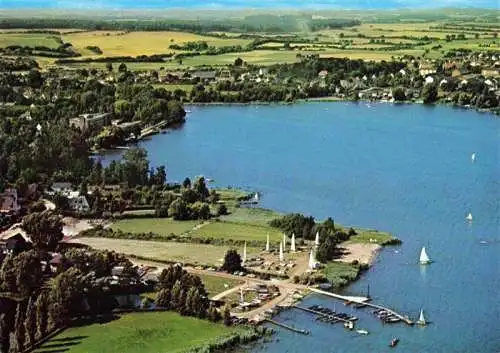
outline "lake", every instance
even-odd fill
[[[392,232],[403,241],[403,246],[384,249],[370,270],[357,282],[346,289],[348,293],[365,294],[368,284],[375,303],[385,304],[416,319],[420,308],[424,308],[427,318],[433,323],[423,328],[381,324],[367,309],[351,309],[337,302],[338,309],[361,317],[356,327],[368,329],[370,336],[360,336],[343,328],[316,322],[312,316],[294,309],[282,313],[275,319],[312,331],[309,337],[279,330],[270,342],[251,347],[252,353],[305,352],[380,352],[389,350],[388,345],[392,337],[400,337],[399,350],[405,352],[500,352],[499,320],[500,314],[500,119],[491,115],[439,106],[323,102],[293,105],[193,106],[183,127],[139,143],[148,150],[152,165],[166,164],[169,180],[182,181],[185,176],[204,175],[214,179],[218,186],[238,186],[262,193],[262,206],[285,212],[303,212],[321,219],[331,215],[338,223],[374,228]],[[417,264],[421,246],[426,246],[429,256],[436,261],[425,268]],[[325,297],[311,296],[302,304],[323,303],[333,308],[334,302]],[[472,224],[464,220],[469,211],[474,217]],[[118,154],[109,154],[104,159],[116,158]],[[472,164],[471,155],[476,152],[476,161]]]

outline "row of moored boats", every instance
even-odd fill
[[[374,311],[373,314],[377,316],[382,322],[387,323],[397,323],[401,321],[402,320],[398,317],[387,311],[383,309],[379,309]]]

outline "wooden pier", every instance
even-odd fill
[[[290,331],[306,335],[309,335],[310,333],[310,332],[306,330],[300,329],[275,321],[271,319],[266,319],[263,321],[266,321],[283,328],[290,330]]]
[[[306,308],[300,307],[296,305],[293,305],[292,307],[303,311],[315,314],[319,316],[326,317],[331,317],[339,321],[341,321],[345,323],[353,322],[353,320],[350,320],[339,317],[333,314],[326,314],[321,312]]]
[[[368,302],[368,298],[358,297],[345,296],[321,290],[314,288],[308,287],[309,290],[316,293],[332,297],[349,302],[357,304],[361,304],[377,309],[385,310],[392,315],[398,318],[405,323],[410,326],[414,324],[408,317],[398,313],[393,310],[380,305],[375,304]]]

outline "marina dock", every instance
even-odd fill
[[[309,335],[310,332],[306,330],[296,328],[279,322],[275,321],[271,319],[266,319],[263,321],[266,321],[283,328],[290,330],[290,331],[306,335]]]
[[[345,301],[357,304],[361,304],[377,309],[384,310],[394,316],[398,318],[405,323],[410,326],[414,324],[414,322],[408,318],[408,317],[398,313],[393,310],[380,305],[375,304],[368,302],[369,299],[365,297],[361,297],[345,296],[321,290],[314,288],[308,287],[309,290],[316,293],[336,298]]]
[[[345,319],[337,316],[335,315],[331,315],[327,314],[314,310],[307,308],[300,307],[296,305],[294,305],[291,307],[307,312],[312,313],[319,316],[324,317],[332,317],[337,320],[345,323],[354,322],[351,320]]]

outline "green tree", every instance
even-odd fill
[[[200,177],[196,179],[193,185],[193,189],[197,192],[200,197],[201,200],[203,200],[207,197],[209,196],[209,191],[206,185],[205,179],[204,177]]]
[[[148,181],[149,162],[147,158],[147,151],[143,148],[133,148],[126,151],[123,157],[122,167],[124,178],[127,182],[130,187],[138,185],[147,185]]]
[[[317,251],[316,256],[317,260],[323,263],[325,263],[331,260],[332,260],[335,255],[336,251],[336,243],[332,236],[327,236],[324,242],[320,244],[320,245]]]
[[[63,225],[60,216],[52,210],[46,210],[46,211],[30,214],[24,217],[22,221],[22,227],[29,235],[34,246],[39,249],[50,251],[54,251],[63,237],[62,229]]]
[[[183,182],[182,184],[184,188],[191,188],[191,180],[187,177],[186,177]]]
[[[20,302],[17,306],[16,314],[15,319],[15,337],[16,347],[18,352],[22,352],[24,350],[26,338],[26,332],[24,324],[25,318],[25,308],[24,303]]]
[[[168,214],[172,216],[175,220],[185,220],[189,219],[190,215],[189,213],[189,209],[185,201],[184,201],[180,198],[178,198],[172,202],[168,210]]]
[[[127,67],[125,63],[120,63],[119,68],[118,66],[118,71],[124,73],[122,72],[127,72]]]
[[[242,59],[239,57],[235,59],[234,64],[236,66],[241,67],[243,64],[243,59]]]
[[[207,312],[207,316],[209,320],[213,322],[217,322],[221,320],[221,316],[217,309],[216,308],[211,302]]]
[[[438,92],[437,85],[433,84],[426,84],[423,89],[422,92],[423,103],[428,104],[434,103],[437,100],[438,96]]]
[[[29,300],[26,313],[24,324],[28,339],[29,339],[29,344],[32,345],[34,344],[36,340],[37,326],[37,315],[34,296],[33,298],[33,295]]]
[[[406,97],[404,89],[401,87],[397,87],[393,92],[392,94],[395,101],[405,101],[406,99]]]
[[[28,86],[32,87],[33,88],[39,88],[41,87],[43,83],[43,79],[41,74],[38,70],[34,69],[33,69],[29,71],[27,76],[26,78]]]
[[[69,268],[69,269],[61,273],[52,280],[49,296],[51,304],[49,310],[51,320],[55,327],[59,327],[67,324],[70,322],[71,318],[81,313],[85,285],[81,270],[74,268]]]
[[[228,212],[227,208],[225,204],[219,204],[217,210],[217,215],[219,216],[223,215],[227,215],[228,213]]]
[[[48,329],[48,299],[49,301],[48,295],[46,291],[42,291],[39,295],[35,303],[36,311],[36,319],[37,333],[39,338],[42,338],[46,336]]]
[[[108,72],[112,72],[113,70],[113,66],[111,62],[107,62],[106,64],[106,68]]]
[[[242,261],[240,256],[235,249],[231,249],[226,252],[222,269],[223,270],[229,273],[232,273],[236,271],[240,271],[242,270],[242,266],[241,265]]]
[[[177,310],[183,307],[184,303],[182,299],[182,288],[181,283],[178,279],[173,286],[172,288],[171,295],[171,308]]]
[[[224,325],[229,326],[232,324],[232,321],[229,307],[225,305],[222,316],[224,324]]]
[[[157,306],[169,309],[171,306],[171,293],[169,289],[161,289],[158,293],[156,299],[156,304]]]

